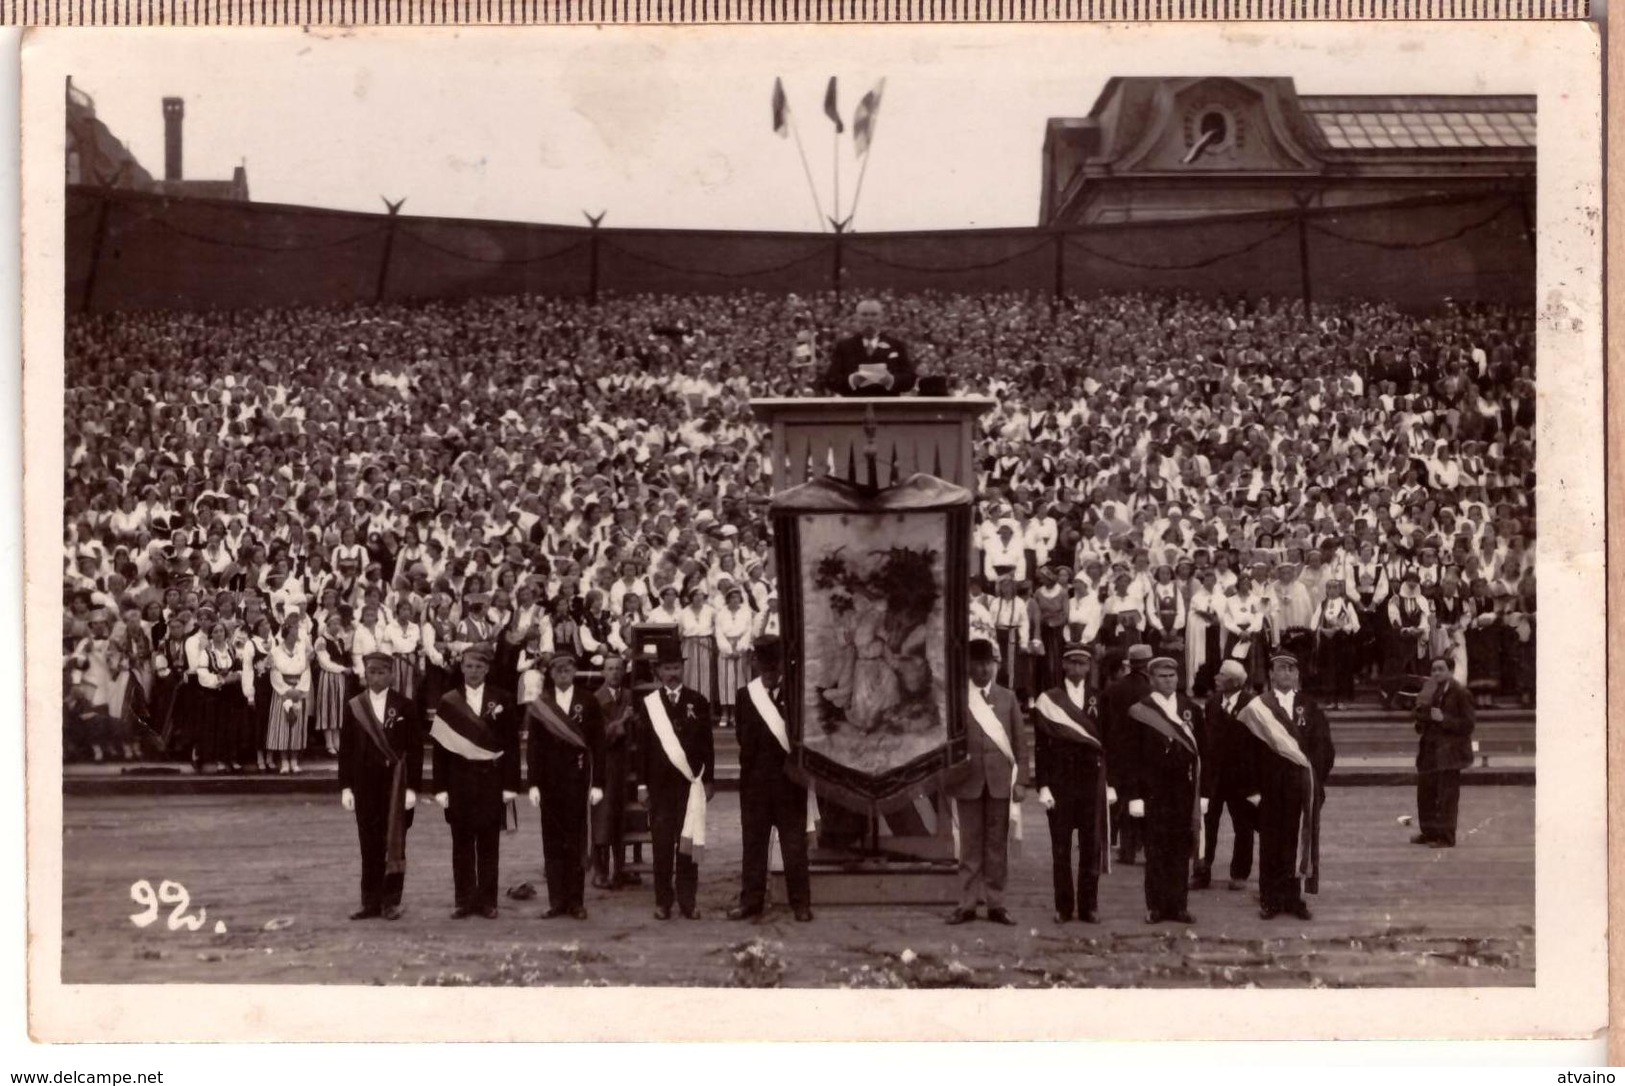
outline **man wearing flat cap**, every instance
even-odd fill
[[[986,903],[988,920],[1009,926],[1015,923],[1003,904],[1008,864],[1008,842],[1013,822],[1019,835],[1025,756],[1022,714],[1013,691],[995,683],[998,664],[993,643],[982,638],[971,641],[967,652],[970,683],[967,693],[967,762],[957,768],[944,789],[955,802],[959,833],[960,901],[946,921],[956,925],[975,919],[977,906]]]
[[[458,920],[475,913],[492,920],[497,916],[499,843],[508,804],[516,798],[520,786],[519,715],[510,693],[486,683],[494,653],[490,645],[483,642],[472,645],[461,654],[461,685],[441,696],[431,730],[435,800],[442,806],[451,829],[455,906],[452,917]]]
[[[1195,703],[1179,690],[1179,667],[1171,657],[1157,657],[1146,666],[1152,687],[1149,694],[1129,708],[1129,726],[1136,728],[1134,770],[1126,782],[1132,816],[1143,818],[1146,853],[1145,896],[1147,908],[1146,923],[1170,921],[1189,924],[1195,922],[1187,907],[1191,862],[1199,857],[1201,846],[1200,752]]]
[[[1086,923],[1098,923],[1098,879],[1110,869],[1109,807],[1116,794],[1107,783],[1103,723],[1098,699],[1089,685],[1091,653],[1082,643],[1067,643],[1062,650],[1063,681],[1041,694],[1034,705],[1035,784],[1050,825],[1056,923],[1065,923],[1075,916]],[[1075,884],[1072,869],[1072,838],[1078,837],[1079,864]]]
[[[1336,757],[1326,716],[1310,696],[1301,691],[1299,663],[1291,654],[1278,654],[1271,659],[1268,685],[1262,694],[1241,707],[1236,718],[1250,733],[1260,803],[1258,817],[1261,916],[1267,920],[1284,913],[1310,920],[1311,912],[1302,894],[1318,892],[1320,810],[1325,798],[1324,784]]]
[[[1230,860],[1228,889],[1243,890],[1252,872],[1258,798],[1252,741],[1244,725],[1236,717],[1249,700],[1246,668],[1237,660],[1225,660],[1214,677],[1215,688],[1203,708],[1199,741],[1202,757],[1202,795],[1209,805],[1204,817],[1202,854],[1192,877],[1191,889],[1199,890],[1211,887],[1211,870],[1224,811],[1229,810],[1234,836]]]
[[[566,915],[586,920],[584,897],[586,870],[590,863],[591,809],[604,801],[605,774],[604,729],[600,705],[595,698],[576,689],[577,660],[569,650],[558,650],[551,656],[539,695],[525,706],[529,738],[527,757],[530,802],[540,810],[544,868],[550,902],[544,920]]]
[[[738,692],[736,724],[740,767],[739,791],[743,847],[741,895],[736,906],[729,911],[730,920],[750,919],[764,914],[770,837],[776,829],[783,858],[790,906],[797,921],[812,920],[808,863],[808,797],[806,788],[788,778],[785,769],[791,750],[786,721],[787,692],[782,673],[782,645],[778,637],[772,636],[759,639],[752,650],[759,674]]]
[[[338,773],[342,807],[355,813],[361,853],[361,909],[350,916],[352,920],[400,918],[405,874],[405,841],[422,784],[423,742],[420,717],[415,704],[393,689],[394,657],[386,652],[371,652],[363,659],[365,689],[346,702],[340,738]]]
[[[711,709],[707,698],[683,684],[685,660],[681,645],[670,641],[659,643],[656,667],[658,686],[638,700],[644,750],[643,784],[639,788],[640,798],[647,803],[652,840],[656,918],[670,920],[674,902],[686,919],[697,919],[698,864],[706,842],[706,807],[714,791],[715,773]]]

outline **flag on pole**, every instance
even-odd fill
[[[871,91],[863,96],[855,110],[853,129],[856,152],[859,157],[866,155],[871,143],[885,81],[883,77]]]
[[[772,101],[773,129],[775,134],[781,138],[787,138],[789,133],[788,122],[789,109],[781,78],[775,77]]]
[[[837,102],[837,80],[835,76],[831,76],[828,83],[824,103],[824,112],[833,121],[837,135],[843,133],[845,129],[839,113]]]

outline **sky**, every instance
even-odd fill
[[[1086,114],[1109,76],[1120,74],[1292,75],[1303,93],[1512,93],[1522,91],[1515,67],[1497,84],[1417,29],[1387,40],[1403,63],[1377,63],[1362,49],[1307,37],[1295,43],[1241,32],[1194,37],[1183,27],[1149,39],[1087,27],[895,27],[601,29],[597,28],[341,33],[167,31],[106,37],[80,31],[68,68],[112,130],[156,176],[163,172],[163,96],[185,98],[185,176],[224,179],[244,160],[255,200],[358,210],[382,210],[381,197],[406,198],[406,214],[581,224],[583,211],[608,211],[605,225],[813,231],[821,225],[806,177],[809,171],[823,215],[833,214],[838,156],[841,214],[850,213],[859,167],[849,128],[858,98],[884,77],[884,94],[854,227],[865,231],[1034,225],[1037,220],[1045,119]],[[772,134],[770,102],[774,77],[783,77],[806,164],[794,141]],[[838,76],[840,108],[849,130],[837,143],[821,108],[825,82]]]

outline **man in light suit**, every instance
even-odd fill
[[[916,375],[905,344],[896,337],[880,332],[883,310],[879,300],[865,299],[859,303],[856,313],[858,333],[840,340],[835,345],[831,362],[823,377],[824,390],[830,395],[876,397],[900,395],[914,387]]]
[[[959,867],[962,883],[960,902],[946,920],[953,926],[975,919],[977,904],[986,903],[988,920],[1009,926],[1015,923],[1004,906],[1009,829],[1013,807],[1022,801],[1025,770],[1024,728],[1022,714],[1013,691],[996,684],[997,662],[993,643],[982,638],[970,642],[968,653],[970,683],[966,729],[968,760],[949,781],[946,791],[955,802],[959,831]]]

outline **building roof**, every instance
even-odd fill
[[[1298,98],[1298,104],[1315,124],[1328,149],[1357,151],[1388,150],[1535,149],[1536,143],[1536,99],[1529,96],[1330,95],[1306,95]]]

